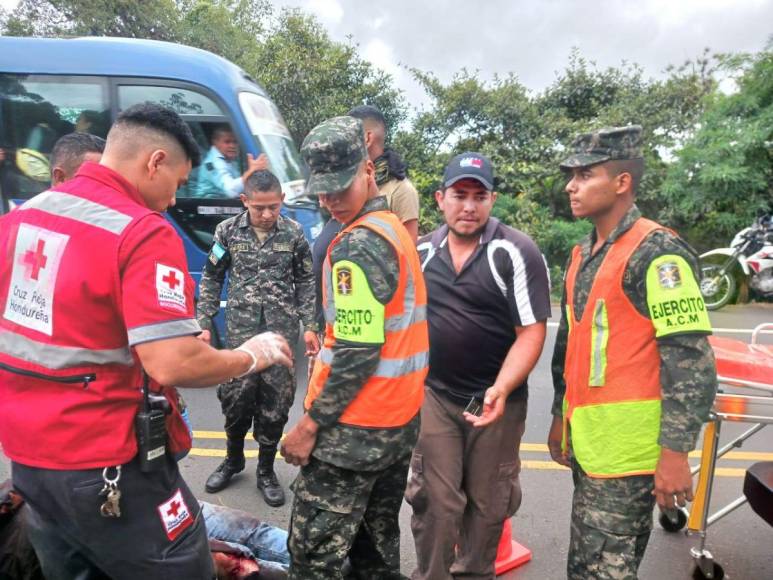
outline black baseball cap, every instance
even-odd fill
[[[494,187],[494,172],[493,167],[489,159],[480,153],[476,152],[465,152],[456,156],[448,163],[443,176],[443,187],[446,188],[463,179],[474,179],[478,181],[485,187],[487,191],[493,191]]]

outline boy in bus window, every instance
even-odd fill
[[[216,126],[211,135],[211,147],[203,160],[199,170],[197,187],[194,192],[194,197],[220,197],[237,198],[244,190],[244,185],[247,179],[254,173],[268,168],[268,159],[264,153],[255,158],[250,154],[247,155],[247,170],[240,175],[238,163],[238,142],[235,135],[228,125],[224,124]]]

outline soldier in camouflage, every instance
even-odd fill
[[[641,126],[607,129],[579,136],[573,144],[574,152],[560,167],[571,177],[566,188],[574,217],[590,219],[596,228],[580,245],[566,270],[574,272],[574,287],[563,291],[562,312],[552,363],[555,396],[552,412],[554,417],[547,443],[553,460],[572,469],[574,484],[570,547],[567,568],[569,579],[635,579],[650,536],[655,501],[663,509],[673,509],[692,499],[692,481],[686,454],[694,448],[700,430],[709,413],[717,388],[715,361],[706,336],[712,331],[697,283],[698,262],[694,250],[676,234],[653,223],[653,228],[618,267],[622,270],[622,289],[604,290],[593,283],[610,269],[617,246],[627,242],[642,218],[635,204],[635,195],[644,167],[640,148]],[[613,329],[634,324],[651,325],[649,343],[655,342],[653,369],[655,389],[659,380],[658,423],[651,432],[652,442],[643,439],[631,442],[643,449],[652,444],[656,467],[618,476],[589,476],[598,469],[579,459],[578,407],[569,412],[569,402],[576,394],[566,382],[577,381],[571,369],[570,335],[589,317],[614,341]],[[595,316],[600,302],[589,303],[591,298],[618,296],[622,293],[631,306],[629,319],[618,321]],[[634,363],[629,359],[619,362],[596,359],[623,371],[623,388],[634,388],[643,380],[636,371],[624,372]],[[599,453],[600,463],[630,460],[606,448]],[[587,392],[602,393],[605,384],[586,378]],[[594,433],[602,438],[610,423],[596,425]],[[636,424],[632,406],[624,429]],[[675,300],[663,300],[670,292]],[[567,308],[569,290],[573,298]]]
[[[214,316],[219,312],[221,292],[227,272],[229,276],[227,295],[226,320],[227,346],[237,345],[256,333],[269,330],[279,333],[292,345],[297,341],[299,320],[303,323],[307,354],[316,354],[319,347],[314,320],[314,285],[310,248],[300,225],[280,215],[283,196],[280,183],[272,173],[263,169],[248,177],[242,199],[247,210],[217,225],[213,244],[201,279],[197,317],[203,329],[212,329]],[[295,385],[293,370],[276,364],[262,372],[233,380],[217,387],[224,417],[227,440],[227,457],[206,482],[206,490],[211,493],[224,489],[232,477],[245,468],[244,439],[251,427],[260,448],[257,473],[257,485],[268,505],[277,506],[284,504],[285,498],[273,468],[278,445],[294,399]]]
[[[321,124],[308,133],[301,151],[312,172],[306,190],[316,196],[345,228],[332,243],[328,255],[330,293],[335,295],[334,313],[326,316],[328,330],[319,361],[329,354],[324,371],[320,372],[320,361],[311,379],[305,414],[282,442],[282,452],[288,463],[303,466],[292,487],[294,494],[288,544],[291,555],[290,579],[342,579],[347,556],[351,563],[353,577],[371,580],[401,578],[398,515],[407,478],[410,454],[418,435],[420,402],[398,398],[409,419],[395,427],[364,427],[346,420],[344,415],[359,405],[374,416],[379,414],[368,390],[381,362],[381,352],[390,338],[367,342],[363,337],[373,332],[385,334],[383,310],[346,339],[342,338],[335,318],[342,313],[339,293],[366,296],[374,312],[391,301],[403,284],[398,253],[416,252],[406,231],[402,232],[405,245],[394,246],[371,228],[359,226],[346,230],[353,222],[383,216],[387,201],[378,195],[373,163],[367,159],[361,122],[351,117],[336,117]],[[342,262],[349,262],[347,268],[363,272],[365,277],[347,287],[348,278],[341,278]],[[416,374],[421,382],[426,372],[426,354],[422,353]],[[417,294],[424,294],[423,280],[417,280]],[[393,226],[403,228],[396,217]]]

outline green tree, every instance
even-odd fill
[[[773,203],[773,40],[765,50],[755,55],[724,56],[721,62],[722,70],[727,71],[737,84],[737,91],[730,94],[716,92],[707,97],[707,108],[697,124],[697,129],[677,153],[677,162],[670,167],[662,195],[671,201],[665,210],[668,220],[686,230],[690,239],[704,250],[730,239],[737,230],[746,227],[759,209],[770,208]]]
[[[352,107],[359,104],[372,104],[381,109],[391,126],[395,126],[405,116],[404,105],[399,94],[394,88],[391,76],[374,68],[371,64],[360,57],[355,44],[334,42],[316,19],[296,10],[282,10],[274,27],[264,36],[255,61],[245,67],[260,81],[285,115],[291,132],[299,144],[311,128],[326,118],[344,114]]]

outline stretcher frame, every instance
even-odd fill
[[[710,551],[706,548],[708,527],[725,517],[749,501],[742,495],[712,514],[709,513],[716,464],[717,460],[732,450],[741,447],[743,443],[769,425],[773,423],[773,384],[720,375],[717,380],[722,385],[764,393],[762,395],[754,394],[718,393],[703,435],[703,442],[700,463],[691,470],[693,475],[698,475],[698,479],[693,502],[690,510],[681,507],[682,514],[686,516],[687,534],[700,537],[698,545],[691,548],[690,553],[696,564],[696,571],[700,571],[704,578],[711,579],[721,575],[721,568],[715,561]],[[719,441],[721,426],[724,421],[752,423],[750,428],[720,448]],[[759,335],[766,330],[773,329],[773,323],[762,323],[754,329],[749,349],[753,351],[758,344]]]

